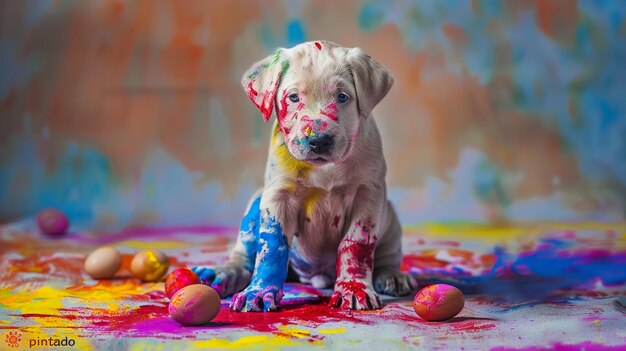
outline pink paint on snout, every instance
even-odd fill
[[[327,105],[324,109],[320,110],[320,114],[326,116],[335,121],[337,121],[337,106],[336,102],[332,102],[331,104]]]

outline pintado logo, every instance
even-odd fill
[[[8,346],[13,347],[18,347],[21,340],[21,335],[19,332],[15,331],[10,331],[6,334],[6,338],[5,340]]]

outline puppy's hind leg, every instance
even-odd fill
[[[414,277],[409,274],[400,271],[400,265],[402,257],[401,242],[402,229],[394,209],[391,203],[387,202],[387,210],[388,222],[386,232],[376,249],[373,277],[375,289],[378,293],[393,296],[404,296],[409,294],[417,289],[418,285]]]
[[[204,266],[192,267],[192,269],[200,278],[203,283],[210,286],[215,289],[223,299],[243,290],[250,282],[256,258],[260,219],[260,209],[261,191],[257,192],[248,206],[245,216],[243,217],[239,233],[235,246],[231,252],[228,261],[222,266]]]

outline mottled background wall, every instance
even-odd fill
[[[238,84],[246,67],[281,46],[289,46],[312,39],[327,39],[349,46],[360,46],[392,70],[397,80],[393,90],[376,110],[390,170],[388,178],[391,194],[405,224],[428,221],[583,220],[624,220],[626,204],[626,4],[622,1],[276,1],[8,1],[0,3],[0,168],[0,218],[5,221],[33,214],[44,206],[60,206],[75,220],[92,220],[100,225],[213,223],[235,225],[249,195],[262,181],[269,130]]]

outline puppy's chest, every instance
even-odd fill
[[[299,249],[306,251],[307,255],[317,256],[329,251],[335,253],[344,233],[344,225],[350,220],[352,204],[354,199],[354,192],[349,185],[329,190],[321,188],[307,188],[300,209],[298,216],[298,224],[296,233]]]

